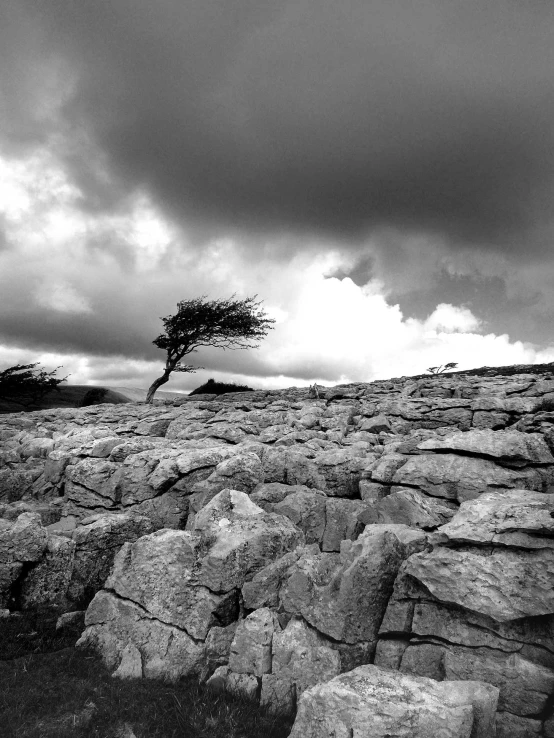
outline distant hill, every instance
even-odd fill
[[[147,390],[143,388],[134,388],[114,386],[106,386],[107,389],[121,395],[130,401],[137,402],[145,401]],[[180,392],[162,391],[158,390],[155,394],[154,399],[172,400],[181,398],[189,393]]]
[[[13,402],[0,400],[0,414],[25,411],[42,410],[55,408],[80,407],[83,399],[87,393],[96,387],[89,385],[75,385],[65,384],[60,386],[58,390],[54,390],[45,395],[39,403],[25,407]],[[107,390],[102,402],[117,404],[131,402],[140,402],[145,400],[146,394],[146,389],[106,386],[97,388]],[[158,399],[175,399],[182,397],[184,393],[168,392],[158,392],[154,397]]]

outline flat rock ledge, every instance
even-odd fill
[[[26,610],[51,609],[79,624],[86,609],[80,645],[97,651],[117,678],[141,677],[174,680],[191,673],[215,688],[240,694],[276,712],[298,713],[292,736],[458,736],[510,738],[554,737],[554,365],[398,379],[325,388],[317,398],[304,389],[193,397],[149,406],[131,403],[0,416],[0,611],[8,618]]]

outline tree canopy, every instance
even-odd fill
[[[451,362],[446,364],[428,368],[426,371],[435,374],[439,374],[457,367],[457,362]]]
[[[54,376],[59,367],[49,373],[44,369],[39,369],[39,362],[28,364],[18,364],[0,371],[0,400],[16,403],[25,407],[37,403],[48,393],[53,390],[57,390],[59,385],[68,377],[60,379]]]
[[[209,300],[204,296],[179,302],[176,313],[161,319],[164,325],[164,331],[152,342],[159,348],[167,352],[164,374],[153,382],[147,393],[146,402],[151,402],[157,389],[168,381],[172,372],[194,372],[198,367],[182,363],[182,359],[202,347],[210,347],[226,349],[239,349],[256,348],[259,340],[265,337],[275,321],[267,317],[261,302],[256,300],[257,295],[240,300],[235,298]]]

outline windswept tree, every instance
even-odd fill
[[[44,369],[39,369],[39,362],[28,364],[18,364],[0,371],[0,400],[11,402],[25,407],[36,404],[47,394],[53,390],[58,390],[58,386],[68,377],[60,379],[54,376],[59,367],[49,373]]]
[[[426,371],[432,374],[439,374],[457,367],[457,363],[451,362],[446,364],[428,368]]]
[[[167,353],[164,373],[152,383],[147,393],[146,402],[151,403],[155,392],[168,381],[172,372],[195,372],[198,367],[182,363],[183,358],[201,347],[212,347],[226,349],[239,349],[256,348],[259,340],[265,337],[275,321],[269,318],[261,307],[261,301],[256,301],[257,294],[240,301],[233,295],[230,299],[208,300],[206,296],[179,302],[177,314],[162,318],[165,330],[152,343]]]

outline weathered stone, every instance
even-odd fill
[[[22,584],[19,599],[20,607],[25,610],[55,609],[62,611],[69,609],[75,609],[68,595],[69,585],[74,568],[75,542],[63,536],[49,535],[46,548],[39,563],[29,571]]]
[[[499,466],[490,460],[456,455],[447,453],[411,456],[395,474],[392,481],[396,485],[417,487],[430,496],[442,497],[460,502],[478,497],[482,493],[496,491],[500,488],[520,488],[541,490],[543,485],[541,476],[536,469],[510,469]]]
[[[253,675],[244,673],[236,673],[229,671],[227,675],[225,687],[228,692],[233,695],[253,702],[258,702],[259,683],[258,679]]]
[[[554,549],[544,549],[525,551],[486,551],[437,548],[430,553],[421,553],[411,557],[406,566],[406,573],[424,585],[434,597],[443,602],[449,602],[488,616],[499,622],[530,616],[554,614]]]
[[[359,500],[353,500],[341,498],[328,498],[325,507],[325,527],[323,536],[321,540],[321,547],[323,551],[340,551],[342,540],[356,540],[362,531],[364,526],[361,516],[367,508],[367,504]]]
[[[530,434],[513,431],[471,430],[464,433],[457,433],[424,441],[417,446],[421,450],[463,452],[491,458],[497,460],[516,462],[542,464],[549,464],[554,463],[554,458],[543,438],[538,434]]]
[[[264,674],[262,677],[262,684],[260,696],[260,707],[264,708],[276,715],[282,715],[286,716],[290,715],[294,712],[296,703],[296,691],[295,682],[290,678],[276,674]]]
[[[375,482],[370,481],[362,478],[359,483],[359,490],[361,499],[366,503],[370,504],[374,504],[385,498],[389,494],[391,490],[390,486]]]
[[[306,691],[300,698],[297,715],[290,738],[325,738],[329,736],[370,735],[377,738],[394,735],[412,738],[427,738],[440,735],[445,738],[487,738],[494,734],[494,718],[499,691],[487,684],[476,682],[438,682],[422,677],[413,677],[366,664]]]
[[[194,530],[214,537],[214,541],[202,559],[199,576],[199,581],[214,592],[225,592],[242,585],[269,562],[278,558],[303,542],[303,534],[286,517],[265,512],[249,500],[248,496],[242,492],[231,490],[223,490],[195,517]]]
[[[494,412],[478,411],[473,412],[472,423],[472,427],[478,429],[487,429],[496,430],[505,428],[508,424],[511,416],[507,413],[492,411]]]
[[[290,552],[268,564],[255,574],[251,580],[243,585],[242,592],[245,608],[252,609],[267,607],[277,609],[279,604],[279,593],[282,583],[291,567],[298,559],[302,552],[307,550],[312,554],[320,551],[316,543],[305,548],[300,547]]]
[[[11,502],[22,499],[32,488],[35,476],[30,472],[19,469],[0,468],[0,501]]]
[[[231,645],[234,638],[238,623],[234,622],[225,627],[217,626],[213,626],[208,633],[205,643],[205,652],[206,664],[209,671],[213,670],[217,666],[228,664]]]
[[[521,716],[535,716],[544,710],[554,690],[554,671],[531,662],[517,654],[507,654],[487,649],[472,649],[449,646],[444,655],[444,677],[449,680],[464,679],[480,679],[496,686],[501,690],[498,705],[499,709],[511,712]]]
[[[403,651],[399,668],[404,673],[418,676],[422,676],[441,681],[444,679],[444,650],[441,646],[430,643],[416,643],[409,646]]]
[[[306,543],[321,543],[326,527],[326,504],[327,498],[323,492],[307,490],[295,492],[287,495],[284,500],[273,505],[273,512],[286,516],[299,528],[304,532]]]
[[[309,492],[310,488],[304,485],[289,485],[279,482],[271,482],[257,485],[254,491],[249,496],[252,501],[268,512],[273,512],[275,504],[282,502],[288,495],[298,492]]]
[[[364,418],[360,424],[359,428],[362,430],[377,434],[381,432],[388,433],[393,433],[390,423],[384,414],[380,414],[373,417]]]
[[[376,647],[374,659],[374,664],[382,668],[394,670],[399,670],[404,652],[408,649],[409,642],[404,640],[388,638],[379,640]]]
[[[407,488],[393,488],[392,492],[371,507],[366,506],[359,516],[359,521],[365,525],[379,523],[383,524],[390,523],[400,523],[427,530],[431,530],[443,525],[454,516],[455,510],[444,501],[435,499],[426,495],[419,490]]]
[[[175,681],[184,676],[200,673],[204,654],[204,645],[194,640],[184,631],[147,615],[143,609],[132,602],[123,600],[108,592],[102,591],[96,595],[87,611],[85,621],[86,629],[77,643],[78,647],[94,649],[100,656],[109,670],[118,670],[125,653],[128,660],[123,669],[131,668],[128,662],[131,658],[134,669],[139,660],[131,655],[134,647],[139,651],[142,665],[142,677]]]
[[[240,453],[220,462],[204,482],[199,483],[214,493],[214,494],[226,488],[230,488],[249,493],[259,484],[263,482],[264,472],[259,457],[253,453]],[[198,483],[193,489],[197,491]]]
[[[102,508],[113,508],[121,502],[121,493],[117,485],[118,477],[114,477],[119,468],[118,464],[103,459],[85,458],[67,466],[65,473],[67,480],[65,486],[65,496],[78,507],[91,509]]]
[[[262,461],[265,477],[265,482],[278,482],[293,485],[306,485],[307,487],[324,490],[326,486],[325,478],[313,461],[306,458],[304,454],[284,448],[274,448],[268,447],[263,452]]]
[[[496,738],[530,738],[541,735],[541,727],[542,725],[540,720],[527,719],[514,715],[509,712],[498,711],[496,715]],[[545,738],[550,738],[549,734],[545,732]]]
[[[238,624],[231,647],[229,661],[229,668],[236,673],[248,673],[257,676],[271,672],[272,656],[272,644],[274,633],[281,630],[275,614],[267,608],[260,608],[252,613]]]
[[[84,519],[71,535],[75,548],[70,581],[67,594],[73,604],[82,607],[86,606],[98,590],[103,586],[112,566],[115,555],[125,542],[133,542],[142,536],[152,532],[153,526],[149,518],[135,514],[123,514],[97,515]]]
[[[365,454],[361,456],[353,449],[348,448],[330,453],[326,452],[318,455],[315,460],[319,472],[325,480],[325,484],[320,488],[324,490],[328,496],[345,497],[359,497],[359,483],[361,479],[362,473],[366,466]]]
[[[46,547],[48,534],[41,524],[40,514],[35,513],[22,513],[15,522],[10,522],[0,519],[0,563],[19,562],[35,562],[40,560]]]
[[[526,490],[508,490],[501,492],[488,493],[474,500],[464,502],[452,521],[441,528],[439,541],[484,545],[511,546],[521,548],[554,548],[554,494],[539,493]]]
[[[290,679],[295,685],[298,696],[306,689],[322,681],[326,681],[340,673],[340,656],[322,636],[299,619],[292,619],[283,631],[275,631],[273,636],[272,655],[272,673],[283,679]]]
[[[105,585],[107,589],[112,590],[120,597],[137,604],[152,617],[180,628],[196,639],[204,639],[212,625],[225,625],[236,618],[237,601],[230,586],[231,594],[215,594],[205,586],[201,586],[199,571],[203,547],[201,537],[184,531],[163,530],[143,537],[132,543],[126,543],[115,557],[112,571]]]
[[[349,643],[375,640],[398,569],[402,561],[407,555],[407,549],[397,532],[404,526],[382,526],[375,525],[367,528],[355,542],[343,541],[340,554],[303,555],[291,568],[280,592],[281,605],[288,613],[301,615],[309,623],[323,633],[338,641]]]

